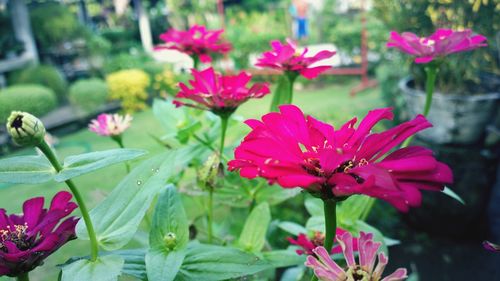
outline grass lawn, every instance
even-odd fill
[[[294,102],[305,112],[321,120],[328,121],[337,127],[354,116],[363,117],[368,110],[384,106],[378,88],[372,89],[359,94],[354,97],[349,97],[349,90],[358,83],[357,79],[350,82],[338,85],[332,84],[321,89],[296,91]],[[108,192],[125,176],[125,169],[123,165],[118,164],[102,170],[76,178],[75,183],[81,190],[90,208],[94,206],[103,199]],[[152,155],[165,149],[148,135],[151,134],[159,136],[163,134],[162,128],[149,109],[134,115],[133,125],[124,135],[125,147],[146,149]],[[0,185],[1,207],[7,209],[8,213],[21,211],[21,204],[30,197],[43,196],[51,197],[58,191],[66,188],[65,184],[56,182],[37,185]],[[83,129],[75,133],[60,138],[60,142],[57,149],[59,155],[64,156],[81,153],[116,148],[115,143],[106,137],[100,137],[87,130]],[[56,271],[51,267],[74,255],[87,254],[86,243],[74,241],[70,243],[48,259],[45,266],[32,272],[31,279],[37,281],[56,280]],[[246,118],[258,118],[269,110],[271,97],[269,96],[261,100],[249,101],[235,113]],[[244,126],[237,125],[229,128],[227,143],[237,140],[243,133],[249,130]],[[34,149],[20,151],[21,154],[34,154]]]

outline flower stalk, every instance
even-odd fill
[[[334,200],[330,199],[327,199],[323,200],[324,205],[325,227],[325,238],[324,247],[328,250],[326,251],[331,252],[333,246],[334,238],[336,234],[337,225],[336,214],[336,206],[337,202]]]
[[[83,199],[81,195],[72,180],[68,179],[65,182],[73,194],[82,214],[82,217],[86,226],[90,241],[91,261],[96,261],[98,256],[98,243],[95,231],[87,208]],[[52,150],[46,142],[44,140],[37,146],[47,158],[57,172],[61,171],[62,167],[59,161]]]
[[[29,273],[23,273],[21,274],[16,277],[17,281],[29,281]]]
[[[111,136],[112,140],[113,140],[117,143],[119,147],[123,149],[124,147],[122,135],[121,134],[119,135],[113,135]],[[127,174],[130,173],[131,168],[128,162],[123,163],[125,164],[126,168]]]

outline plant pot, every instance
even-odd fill
[[[427,117],[428,120],[433,124],[433,128],[425,130],[417,135],[420,139],[437,144],[469,144],[478,143],[484,135],[486,127],[497,113],[497,110],[500,98],[500,93],[475,94],[471,96],[443,94],[435,92],[433,98],[431,109]],[[410,116],[415,116],[423,112],[426,96],[425,92],[414,88],[412,78],[405,78],[400,81],[399,88],[402,92],[406,103],[406,107]]]

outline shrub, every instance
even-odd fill
[[[84,111],[89,113],[93,112],[98,108],[102,106],[106,102],[108,95],[108,88],[106,82],[101,79],[94,78],[90,79],[80,80],[72,84],[69,91],[69,99],[72,105],[76,106]]]
[[[25,111],[37,116],[42,116],[54,109],[57,105],[57,101],[56,96],[52,90],[44,86],[27,84],[25,85],[18,85],[12,86],[0,91],[0,123],[4,123],[8,117],[11,111],[17,110],[20,111]]]
[[[54,91],[54,92],[60,100],[65,96],[67,88],[67,81],[63,76],[55,67],[48,65],[39,65],[24,69],[19,72],[14,74],[11,78],[10,84],[36,84],[44,86]]]
[[[127,70],[124,70],[113,73],[107,76],[106,80],[108,85],[110,99],[117,100],[121,102],[122,107],[125,112],[130,113],[144,109],[146,105],[145,101],[147,100],[148,96],[147,90],[150,84],[150,79],[147,73],[138,69],[131,69]]]

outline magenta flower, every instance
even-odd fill
[[[270,92],[266,83],[255,83],[249,89],[247,86],[248,82],[251,80],[252,76],[246,72],[242,72],[235,76],[224,76],[216,72],[211,67],[201,71],[192,68],[192,75],[194,79],[189,81],[191,88],[183,83],[178,84],[181,90],[176,96],[177,99],[188,100],[192,101],[189,104],[183,101],[175,100],[174,102],[178,107],[183,105],[211,111],[219,115],[231,114],[240,105],[251,98],[260,98],[266,95]]]
[[[441,191],[446,183],[452,183],[452,173],[448,166],[437,161],[430,150],[422,147],[409,147],[396,150],[385,157],[384,156],[406,139],[419,131],[432,126],[421,114],[410,121],[380,133],[371,133],[372,128],[381,120],[394,118],[390,108],[371,110],[355,129],[357,118],[353,119],[336,130],[330,125],[317,120],[310,116],[306,118],[298,107],[291,105],[280,106],[280,112],[272,112],[263,116],[261,120],[247,120],[246,123],[252,130],[235,150],[235,159],[228,163],[229,170],[239,170],[242,177],[248,178],[263,177],[286,188],[302,187],[312,194],[325,200],[340,198],[354,194],[363,194],[385,200],[401,211],[407,211],[409,207],[419,206],[421,202],[421,190]]]
[[[128,114],[124,116],[117,114],[100,114],[97,119],[93,119],[89,125],[89,130],[98,134],[102,136],[118,136],[122,134],[126,129],[130,127],[132,119],[132,117]]]
[[[323,66],[309,67],[314,63],[331,57],[336,53],[330,51],[324,50],[311,57],[306,55],[308,51],[306,47],[302,53],[298,53],[297,46],[290,40],[283,44],[279,41],[272,41],[271,44],[273,51],[268,51],[263,53],[261,58],[258,59],[256,66],[275,69],[299,74],[308,79],[316,78],[319,74],[331,68],[331,66]]]
[[[483,241],[483,247],[488,250],[491,251],[496,252],[500,252],[500,245],[495,244],[488,241]]]
[[[347,281],[351,280],[390,281],[399,281],[407,278],[407,270],[403,268],[399,268],[393,273],[382,279],[383,272],[389,260],[383,252],[378,252],[378,263],[375,267],[377,253],[382,243],[373,241],[373,234],[361,232],[359,239],[359,264],[355,263],[353,237],[348,231],[342,235],[337,235],[337,240],[340,244],[347,264],[347,268],[343,268],[333,261],[324,247],[318,247],[313,250],[314,255],[308,255],[305,265],[313,269],[316,276],[322,281]]]
[[[214,53],[219,53],[223,54],[229,52],[232,48],[230,43],[221,40],[221,36],[224,30],[207,30],[205,26],[194,25],[188,31],[181,31],[173,28],[160,35],[160,39],[166,43],[164,45],[156,47],[156,49],[174,49],[191,56],[195,55],[199,58],[201,62],[206,63],[212,62],[210,55]]]
[[[473,35],[471,29],[466,29],[462,31],[455,31],[451,29],[438,29],[437,31],[428,37],[421,37],[409,32],[403,32],[401,35],[395,31],[391,32],[389,40],[386,46],[396,48],[408,54],[415,56],[415,63],[429,63],[435,59],[443,57],[453,53],[468,51],[481,47],[488,46],[485,42],[487,38],[481,35]]]
[[[78,220],[74,217],[69,217],[64,220],[77,206],[75,203],[71,202],[72,195],[67,192],[59,192],[54,197],[48,210],[43,208],[44,202],[44,197],[31,198],[23,203],[23,215],[12,214],[7,216],[5,209],[0,209],[0,277],[5,275],[13,277],[26,273],[32,270],[43,263],[43,260],[70,240],[75,238],[75,226]]]
[[[309,237],[305,234],[301,233],[298,235],[296,240],[290,237],[286,238],[291,244],[299,246],[302,248],[295,251],[299,255],[307,254],[305,255],[313,255],[313,250],[320,246],[324,246],[325,235],[317,230],[312,238]],[[331,249],[331,254],[337,254],[342,253],[341,245],[336,245]],[[358,238],[353,238],[354,251],[357,251],[358,247]],[[346,231],[340,228],[337,228],[336,232],[338,236],[342,236]]]

